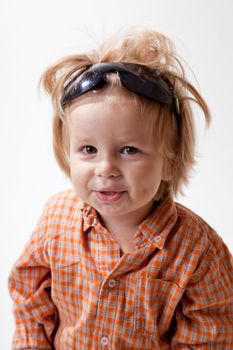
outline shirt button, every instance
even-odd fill
[[[101,344],[104,346],[108,345],[108,341],[109,342],[107,337],[102,337],[101,340]]]
[[[108,285],[110,288],[114,288],[116,285],[116,280],[112,279],[111,279],[108,284]]]
[[[157,235],[159,236],[155,236],[154,241],[156,242],[160,242],[161,240],[161,236]]]

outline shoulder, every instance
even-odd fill
[[[73,222],[74,218],[78,217],[79,208],[82,203],[73,190],[69,189],[58,193],[50,197],[46,202],[43,210],[38,220],[35,228],[27,242],[21,257],[29,259],[33,259],[34,262],[39,261],[43,264],[49,265],[50,257],[54,252],[52,247],[56,246],[59,252],[59,244],[56,244],[64,234],[71,231],[70,228]]]
[[[56,209],[71,209],[75,206],[80,202],[80,200],[75,193],[73,189],[68,189],[61,192],[55,194],[50,197],[47,201],[45,205],[45,208]]]
[[[51,217],[57,220],[61,219],[62,220],[72,220],[75,214],[82,202],[76,194],[74,190],[72,189],[67,189],[67,190],[57,193],[51,196],[47,201],[45,205],[44,211]]]
[[[207,248],[211,245],[217,246],[222,245],[223,242],[221,237],[217,233],[203,218],[194,212],[190,209],[181,204],[176,202],[175,204],[177,213],[177,221],[180,228],[181,232],[185,233],[190,236],[193,240],[197,241],[197,240],[201,242],[202,246]]]
[[[78,198],[73,189],[67,189],[67,190],[57,193],[51,196],[45,203],[43,212],[38,222],[37,229],[42,229],[42,231],[46,232],[47,236],[56,232],[61,232],[66,230],[72,225],[73,221],[77,216],[79,209],[83,202]]]
[[[210,268],[213,270],[219,270],[219,265],[225,266],[225,271],[232,271],[232,258],[228,248],[224,243],[222,239],[216,231],[200,216],[188,208],[178,203],[174,203],[176,210],[176,221],[170,233],[166,242],[167,260],[173,264],[177,264],[176,275],[176,283],[183,288],[186,288],[189,283],[193,283],[201,280],[208,272]]]

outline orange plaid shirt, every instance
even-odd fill
[[[126,253],[121,256],[119,246],[99,221],[95,210],[78,199],[71,189],[54,196],[48,202],[32,236],[12,270],[9,279],[9,289],[14,302],[14,310],[16,325],[12,349],[54,349],[58,350],[91,349],[133,350],[162,349],[233,349],[233,267],[231,254],[219,236],[197,215],[169,198],[160,201],[154,211],[139,227],[135,235],[136,250],[132,253]]]

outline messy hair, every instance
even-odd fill
[[[142,108],[147,116],[149,111],[150,116],[156,115],[156,135],[164,160],[164,167],[169,175],[166,180],[162,180],[155,199],[160,199],[168,195],[172,197],[182,192],[183,185],[187,183],[189,179],[191,171],[195,163],[195,139],[194,112],[192,106],[193,102],[197,104],[203,112],[207,125],[209,125],[211,119],[209,110],[206,103],[198,91],[188,80],[183,66],[178,58],[172,41],[164,35],[155,31],[147,30],[137,30],[133,29],[120,36],[114,35],[97,48],[86,53],[72,55],[64,57],[47,69],[42,76],[41,80],[46,91],[50,94],[52,99],[54,112],[53,123],[53,146],[56,159],[60,167],[67,176],[70,177],[69,154],[69,149],[67,140],[66,121],[66,109],[61,105],[61,101],[65,86],[75,72],[81,71],[86,68],[94,64],[104,62],[112,62],[131,63],[143,65],[153,70],[158,71],[170,81],[178,98],[180,113],[178,116],[170,106],[160,105],[147,99],[135,96],[135,100],[143,100]],[[115,79],[110,79],[110,81],[115,81]]]

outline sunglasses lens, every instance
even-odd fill
[[[66,90],[66,92],[62,100],[63,105],[86,93],[91,90],[94,90],[103,88],[106,83],[105,76],[106,75],[101,72],[88,72],[86,75],[85,73],[79,77],[76,81],[71,83],[69,87]]]
[[[95,88],[100,84],[103,79],[103,74],[100,72],[89,72],[89,73],[79,80],[78,79],[76,86],[78,87],[74,90],[76,90],[77,96],[81,95]]]

